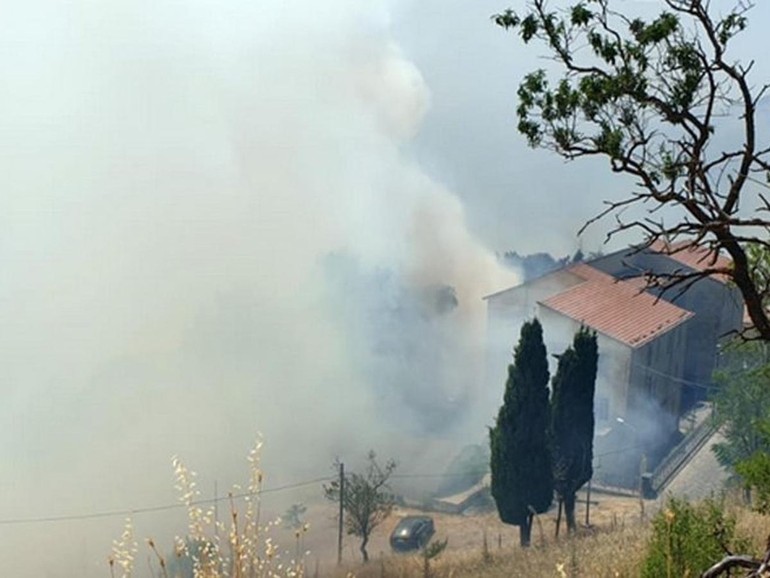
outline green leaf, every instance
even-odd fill
[[[571,23],[576,26],[586,26],[591,20],[594,16],[593,12],[587,9],[585,5],[581,3],[576,5],[572,7],[571,14]]]
[[[525,43],[528,43],[536,35],[540,28],[540,24],[538,20],[533,13],[529,15],[521,21],[521,36]]]
[[[508,8],[506,11],[500,14],[495,14],[492,18],[495,24],[505,29],[509,29],[517,27],[521,23],[521,19],[517,14]]]

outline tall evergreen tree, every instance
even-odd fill
[[[535,319],[522,325],[519,343],[514,350],[514,363],[509,366],[503,404],[500,409],[495,426],[490,428],[491,470],[491,489],[501,520],[506,523],[519,526],[521,547],[529,547],[533,515],[547,510],[552,503],[553,495],[551,460],[548,444],[549,404],[548,380],[549,374],[545,346],[543,342],[542,325]]]
[[[575,510],[575,494],[592,476],[594,421],[593,407],[598,358],[598,347],[595,333],[582,326],[574,337],[572,345],[559,358],[557,372],[552,381],[551,422],[554,485],[559,501],[563,503],[569,532],[576,531]]]

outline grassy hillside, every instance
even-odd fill
[[[515,548],[503,550],[491,549],[485,554],[483,550],[456,552],[448,552],[430,564],[430,574],[433,578],[470,577],[476,578],[547,577],[564,578],[569,577],[608,578],[641,577],[643,561],[646,555],[651,534],[650,521],[637,522],[594,532],[584,531],[574,539],[549,540],[545,545],[535,546],[526,551]],[[408,557],[387,557],[364,566],[357,566],[318,574],[322,577],[331,576],[337,578],[354,575],[360,578],[423,578],[425,574],[423,561],[416,555]],[[726,506],[726,511],[736,517],[736,533],[748,542],[750,548],[745,552],[759,557],[764,550],[770,529],[770,518],[755,513],[742,506],[733,503]],[[313,569],[308,567],[308,576],[314,576]]]

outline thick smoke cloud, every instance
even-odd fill
[[[0,301],[2,372],[0,519],[29,518],[105,511],[174,502],[169,458],[176,453],[226,487],[238,479],[241,461],[258,429],[266,437],[265,469],[275,485],[323,472],[333,455],[360,454],[371,446],[415,464],[410,436],[392,432],[393,418],[381,419],[376,387],[353,357],[350,320],[330,305],[330,280],[324,266],[330,254],[347,254],[366,271],[389,270],[395,287],[413,296],[442,284],[454,288],[458,304],[452,311],[450,351],[463,351],[466,370],[475,365],[483,327],[481,295],[514,280],[467,232],[461,202],[422,171],[403,151],[429,105],[429,91],[420,74],[390,38],[387,2],[336,0],[322,4],[194,0],[190,2],[119,2],[42,2],[9,5],[0,26],[1,109],[3,191],[0,197]],[[120,520],[13,526],[0,543],[4,570],[16,576],[102,576],[111,537],[119,533]],[[467,377],[453,394],[468,399],[475,384]],[[483,419],[457,425],[483,435]]]
[[[459,303],[456,290],[448,285],[411,286],[394,271],[379,269],[369,271],[347,256],[331,256],[327,265],[331,300],[341,322],[345,324],[347,348],[352,354],[352,361],[360,370],[378,407],[378,414],[384,426],[418,437],[434,435],[452,438],[459,433],[468,435],[468,408],[473,405],[480,382],[479,368],[475,363],[480,357],[480,340],[475,340],[457,310]]]

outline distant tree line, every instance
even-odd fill
[[[601,256],[600,252],[591,253],[587,256],[579,248],[572,256],[556,257],[547,252],[539,252],[528,254],[521,254],[514,250],[503,253],[501,260],[507,267],[515,269],[521,273],[522,281],[527,281],[574,264],[594,259]]]

